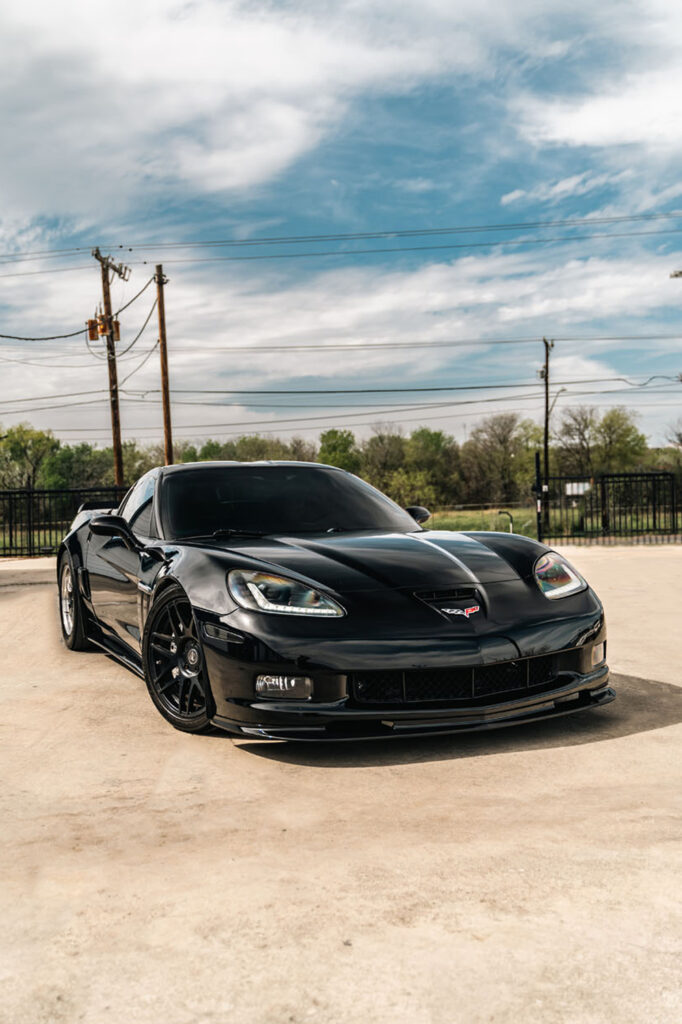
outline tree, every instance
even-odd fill
[[[234,447],[236,461],[249,461],[286,459],[289,453],[286,444],[278,438],[269,438],[257,435],[245,435],[238,438]]]
[[[379,428],[376,433],[361,446],[361,461],[360,474],[378,489],[389,492],[391,475],[403,467],[405,456],[405,440],[401,434],[385,429]]]
[[[295,437],[290,440],[288,447],[289,449],[289,458],[295,461],[313,462],[317,461],[318,452],[315,443],[306,440],[300,437]]]
[[[51,489],[86,488],[110,485],[113,477],[112,456],[111,450],[96,449],[91,444],[83,443],[73,446],[61,446],[46,457],[39,470],[37,480],[39,487]]]
[[[595,470],[595,449],[597,442],[597,416],[594,407],[579,406],[564,412],[559,430],[556,436],[559,465],[562,474],[578,476],[593,477]]]
[[[412,432],[405,445],[405,470],[409,479],[415,483],[407,489],[415,493],[421,488],[422,502],[429,502],[433,505],[453,504],[458,500],[461,487],[459,472],[459,447],[453,437],[439,430],[435,430],[425,427],[421,427]],[[414,503],[419,497],[407,501]]]
[[[565,412],[557,436],[557,452],[561,472],[567,475],[591,477],[598,473],[631,471],[641,464],[647,450],[646,438],[636,427],[636,413],[621,407],[608,409],[600,419],[594,408],[580,406]]]
[[[636,424],[636,413],[621,407],[610,409],[603,415],[595,430],[597,449],[596,455],[598,472],[623,472],[637,469],[647,450],[646,436],[638,431]]]
[[[202,446],[198,454],[198,460],[203,461],[220,460],[226,458],[223,450],[225,446],[219,442],[214,440],[208,440]]]
[[[334,466],[356,474],[361,470],[361,454],[356,444],[356,438],[351,430],[341,430],[333,428],[323,432],[320,436],[320,445],[318,455],[318,461],[325,464]]]
[[[402,468],[392,473],[389,478],[386,490],[390,497],[403,507],[420,504],[425,505],[432,509],[439,504],[438,491],[431,481],[428,473],[423,470],[409,470]]]
[[[666,438],[672,446],[682,451],[682,417],[669,426],[666,434]]]
[[[534,425],[528,421],[521,420],[517,413],[501,413],[485,419],[472,433],[461,449],[462,477],[467,492],[466,496],[471,503],[512,502],[524,497],[530,485],[526,480],[529,449],[534,435]]]
[[[20,424],[9,428],[0,444],[0,469],[3,487],[25,487],[31,489],[35,487],[38,472],[45,459],[59,448],[60,443],[53,435],[51,431],[36,430],[27,424]]]

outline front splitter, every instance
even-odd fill
[[[582,690],[575,695],[559,697],[536,703],[530,708],[510,710],[500,713],[480,713],[449,720],[441,717],[436,721],[427,722],[423,719],[392,719],[389,711],[382,717],[355,722],[342,721],[318,725],[295,726],[243,725],[219,716],[213,717],[212,724],[239,737],[253,739],[316,742],[340,742],[482,732],[487,730],[528,723],[575,713],[608,704],[616,698],[616,692],[608,685],[592,690]]]

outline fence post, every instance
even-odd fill
[[[676,478],[671,475],[670,481],[671,503],[671,531],[673,535],[677,535],[677,513],[676,490]]]
[[[14,548],[14,497],[12,493],[8,491],[8,517],[9,539],[9,545],[10,551]]]
[[[28,552],[29,556],[33,555],[34,551],[33,524],[33,492],[30,490],[26,490],[26,497],[27,503],[26,508],[27,514],[26,518],[27,528],[27,538]]]
[[[543,538],[542,510],[543,502],[542,483],[540,461],[540,452],[536,449],[535,456],[535,482],[536,504],[537,541],[542,542]]]

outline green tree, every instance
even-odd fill
[[[439,505],[438,488],[433,483],[428,472],[423,470],[401,468],[390,474],[386,491],[402,507],[419,504],[433,509]]]
[[[485,418],[461,447],[461,471],[468,503],[513,502],[526,496],[526,480],[525,476],[528,458],[528,447],[533,435],[532,424],[523,420],[515,413],[502,413]]]
[[[557,436],[556,455],[562,474],[591,477],[598,473],[631,471],[641,465],[647,451],[646,437],[636,427],[636,413],[621,407],[609,409],[600,418],[593,407],[581,406],[565,411]]]
[[[421,504],[428,503],[434,506],[457,503],[461,491],[459,446],[453,437],[439,430],[435,430],[425,427],[421,427],[411,433],[405,445],[405,471],[415,486],[410,488],[411,493],[421,489],[422,497]],[[416,498],[407,502],[412,503],[420,499]]]
[[[647,437],[636,428],[636,413],[618,406],[605,412],[595,429],[596,445],[596,458],[598,472],[624,472],[636,469],[640,464],[647,450]]]
[[[355,437],[352,431],[333,428],[323,432],[320,436],[320,445],[318,455],[318,461],[324,464],[334,466],[356,474],[360,472],[362,459],[361,454],[357,446]]]
[[[174,441],[174,463],[190,463],[199,461],[199,456],[196,446],[187,441]]]
[[[108,485],[112,482],[113,475],[111,450],[96,449],[91,444],[82,443],[74,446],[64,445],[48,455],[43,462],[38,472],[37,483],[39,487],[53,489],[86,488]]]
[[[198,456],[198,460],[203,461],[220,460],[226,458],[223,453],[224,445],[215,440],[208,440],[203,445],[199,451]]]
[[[48,456],[59,448],[60,443],[53,435],[51,431],[36,430],[28,424],[22,423],[8,429],[0,444],[0,471],[3,487],[35,487],[38,473],[42,464]]]
[[[362,445],[360,475],[377,488],[390,494],[390,483],[392,475],[402,467],[405,459],[406,440],[401,434],[387,430],[380,429]]]

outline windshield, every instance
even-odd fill
[[[210,535],[217,531],[241,530],[263,534],[293,534],[374,529],[406,532],[418,529],[412,517],[383,494],[357,478],[338,470],[319,467],[286,465],[194,467],[164,476],[162,499],[167,536],[178,539],[185,537]]]

